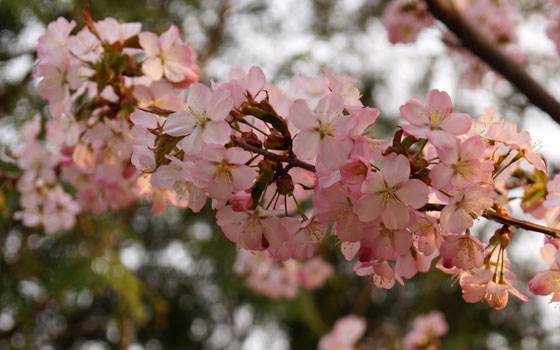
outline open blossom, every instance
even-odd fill
[[[319,342],[318,347],[319,350],[352,350],[357,349],[355,345],[365,332],[367,324],[364,318],[352,315],[350,315],[337,320],[331,332],[322,336]]]
[[[529,299],[512,286],[516,280],[515,274],[509,270],[511,263],[505,254],[507,252],[503,252],[505,263],[499,266],[493,263],[498,271],[496,272],[491,267],[493,264],[472,270],[460,278],[460,283],[462,290],[464,300],[471,303],[475,303],[485,299],[490,306],[498,310],[502,309],[508,304],[509,292],[524,302]],[[499,255],[495,252],[494,256]]]
[[[440,254],[442,258],[442,265],[447,268],[453,267],[457,267],[464,270],[468,270],[482,266],[484,262],[484,245],[476,238],[467,233],[466,235],[451,235],[446,237],[440,248]]]
[[[382,224],[373,228],[361,242],[361,249],[370,248],[373,254],[373,257],[379,260],[391,260],[395,259],[397,254],[402,255],[407,253],[412,245],[412,234],[407,230],[393,230],[389,229]]]
[[[325,223],[320,223],[315,216],[311,217],[303,222],[296,218],[285,218],[283,224],[290,235],[287,246],[294,257],[301,260],[310,259],[313,255],[316,244],[319,244],[324,237],[328,229],[328,225]]]
[[[223,146],[212,145],[203,149],[200,155],[201,159],[196,162],[192,170],[192,176],[200,187],[204,187],[210,196],[215,199],[222,199],[226,200],[231,198],[234,192],[236,192],[248,189],[253,183],[255,176],[254,170],[244,164],[250,159],[251,155],[239,148],[231,148],[226,150]]]
[[[142,65],[142,71],[149,77],[154,80],[159,80],[163,77],[173,83],[179,83],[185,88],[198,80],[200,73],[200,68],[196,63],[197,54],[191,47],[183,43],[179,37],[179,32],[177,27],[173,25],[164,33],[158,36],[150,32],[143,32],[139,34],[139,40],[140,44],[146,53],[146,59]]]
[[[48,24],[46,33],[39,38],[38,41],[37,50],[39,58],[44,58],[51,55],[55,52],[63,50],[66,44],[68,37],[76,24],[75,20],[69,21],[63,17],[59,17],[57,20]]]
[[[556,244],[550,243],[545,244],[541,249],[541,255],[543,259],[549,267],[549,269],[540,272],[529,281],[529,287],[532,293],[539,295],[544,295],[553,294],[551,301],[560,302],[560,296],[560,240],[556,239]]]
[[[347,194],[338,183],[325,189],[322,188],[316,191],[312,199],[313,205],[316,209],[317,220],[321,223],[328,224],[331,219],[335,221],[332,231],[342,242],[356,242],[361,240],[365,233],[365,223],[361,221],[354,212],[355,201],[347,196]]]
[[[456,187],[461,188],[470,185],[474,185],[485,181],[489,181],[494,169],[492,161],[485,160],[483,156],[485,152],[485,143],[483,139],[477,136],[473,136],[465,141],[451,148],[437,150],[441,163],[436,165],[430,172],[431,183],[434,188],[443,189],[450,184]]]
[[[301,159],[314,161],[317,156],[328,169],[336,169],[346,160],[352,144],[347,135],[348,131],[348,119],[342,114],[344,107],[344,102],[341,96],[333,93],[326,96],[321,99],[318,104],[315,112],[311,111],[305,100],[296,100],[290,108],[290,120],[300,131],[294,139],[293,144],[294,153]]]
[[[443,242],[443,238],[439,231],[439,226],[435,218],[423,213],[417,212],[416,217],[413,221],[413,224],[409,228],[417,241],[419,251],[426,255],[431,255],[435,251],[439,249],[442,242]]]
[[[188,207],[195,213],[200,211],[206,203],[207,199],[205,191],[194,184],[191,176],[193,163],[180,162],[175,159],[174,158],[170,164],[160,166],[150,177],[150,184],[156,188],[172,190],[176,195],[179,200],[186,200]]]
[[[440,221],[442,232],[449,233],[461,233],[473,226],[473,220],[481,215],[483,211],[493,205],[493,199],[496,195],[492,188],[488,186],[474,186],[469,188],[462,190],[450,200],[449,204],[445,206],[441,213]]]
[[[70,52],[81,60],[89,62],[94,63],[98,62],[101,57],[103,50],[100,42],[95,35],[91,33],[87,27],[84,27],[79,33],[68,38],[67,46]]]
[[[225,119],[228,115],[233,106],[233,102],[228,91],[223,89],[211,92],[209,88],[199,83],[191,85],[187,101],[187,109],[179,111],[170,115],[166,120],[163,126],[163,132],[172,136],[185,136],[178,144],[184,151],[190,154],[198,154],[205,145],[214,144],[223,145],[230,141],[231,128]]]
[[[426,204],[428,200],[428,187],[422,181],[415,179],[410,179],[410,165],[407,158],[403,155],[399,155],[392,153],[383,160],[380,171],[372,174],[362,185],[362,191],[364,195],[357,203],[354,209],[355,213],[359,216],[362,221],[369,222],[381,217],[385,226],[390,229],[401,229],[407,226],[409,222],[409,208],[417,209]]]
[[[268,211],[258,207],[254,211],[236,212],[229,206],[225,206],[217,211],[216,218],[218,224],[222,229],[227,238],[237,243],[238,247],[250,250],[263,250],[269,247],[274,248],[279,248],[288,238],[288,234],[282,225],[280,219],[275,216],[279,212],[272,211]]]
[[[400,284],[404,286],[404,282],[396,270],[386,261],[377,261],[363,262],[359,261],[354,264],[353,269],[358,276],[367,276],[371,277],[377,288],[391,289],[394,285],[396,279]]]
[[[72,59],[70,55],[65,50],[58,50],[49,54],[48,58],[40,60],[36,69],[35,75],[42,78],[38,83],[37,88],[41,96],[46,99],[51,103],[66,100],[70,98],[70,90],[78,89],[82,85],[78,72],[80,65],[76,60]]]
[[[438,148],[450,148],[456,146],[456,136],[461,135],[469,131],[472,123],[471,118],[468,114],[457,113],[453,113],[451,100],[448,93],[433,89],[428,92],[425,102],[415,98],[410,99],[406,104],[400,107],[401,116],[410,123],[401,126],[407,133],[418,138],[424,138],[429,140],[432,144]]]

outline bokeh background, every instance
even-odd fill
[[[140,203],[121,211],[101,215],[81,214],[74,231],[52,235],[24,227],[11,217],[17,209],[17,194],[8,175],[13,168],[12,151],[21,141],[16,130],[37,112],[47,113],[44,101],[38,96],[33,72],[35,44],[49,22],[60,16],[76,20],[81,28],[82,2],[69,0],[0,0],[0,170],[0,283],[0,349],[164,350],[169,349],[314,349],[320,336],[330,330],[335,320],[352,312],[368,318],[367,344],[374,348],[399,349],[400,340],[409,329],[414,316],[433,310],[442,310],[451,329],[442,340],[443,349],[560,349],[560,311],[548,302],[548,297],[533,297],[526,304],[512,300],[504,311],[491,310],[485,303],[469,304],[461,300],[460,287],[440,271],[418,275],[406,283],[406,288],[398,286],[389,291],[376,289],[370,280],[353,275],[351,262],[344,261],[334,240],[326,240],[320,254],[335,266],[336,273],[323,287],[313,291],[302,290],[295,299],[272,300],[254,293],[232,269],[237,251],[218,229],[210,207],[195,215],[187,210],[170,208],[160,216],[152,216],[149,203]],[[144,29],[163,33],[172,23],[180,26],[183,38],[197,50],[203,70],[202,82],[226,80],[230,67],[262,66],[269,81],[283,85],[294,75],[317,75],[325,68],[357,77],[364,104],[381,109],[377,130],[382,135],[390,135],[398,121],[398,107],[413,95],[421,98],[433,87],[449,92],[457,110],[476,116],[493,104],[505,119],[516,121],[542,142],[541,152],[553,168],[558,163],[560,127],[532,105],[508,83],[489,72],[478,87],[472,89],[458,73],[465,64],[459,55],[451,55],[442,40],[438,25],[423,32],[415,44],[390,45],[380,16],[387,1],[345,0],[278,0],[274,1],[224,0],[97,0],[90,3],[95,21],[110,16],[123,21],[141,21]],[[519,47],[525,54],[529,72],[553,93],[560,98],[559,59],[553,44],[546,36],[540,1],[516,0],[517,14]],[[536,233],[516,232],[510,253],[522,292],[527,292],[526,282],[545,266],[538,256],[543,237]],[[496,227],[482,220],[477,226],[480,237],[488,239]]]

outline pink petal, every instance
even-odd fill
[[[373,194],[366,195],[356,202],[353,208],[353,212],[359,217],[361,221],[366,222],[370,222],[378,218],[381,214],[382,210],[383,198],[375,193],[371,193]]]
[[[307,104],[305,100],[299,99],[294,102],[291,106],[289,112],[289,117],[290,122],[299,129],[303,131],[312,130],[319,127],[319,124],[316,117]]]
[[[454,170],[450,167],[443,164],[439,164],[430,170],[429,176],[431,180],[431,185],[435,188],[439,189],[443,189],[448,186],[451,180]]]
[[[163,75],[163,69],[161,61],[161,59],[157,58],[147,58],[142,64],[142,70],[144,74],[153,80],[157,80],[156,81],[161,79]]]
[[[456,144],[456,138],[451,133],[441,130],[430,130],[427,135],[429,140],[435,147],[440,148],[453,148]]]
[[[298,134],[297,134],[293,141],[293,150],[297,157],[303,160],[314,160],[319,152],[320,143],[320,135],[315,132],[302,131]]]
[[[166,134],[177,137],[191,134],[193,130],[196,126],[195,122],[194,117],[188,115],[186,111],[179,111],[169,115],[168,119],[165,119],[165,123],[163,126],[163,132]]]
[[[449,132],[455,135],[461,135],[469,131],[471,127],[472,123],[472,119],[469,114],[457,113],[452,113],[440,123],[440,127],[444,130]]]
[[[414,126],[418,127],[422,127],[429,123],[429,119],[424,109],[423,102],[416,98],[412,98],[399,108],[400,113],[403,119],[404,119]]]
[[[177,26],[173,25],[171,25],[169,29],[165,32],[160,35],[159,40],[161,46],[161,50],[164,52],[166,51],[174,45],[179,37],[179,32]]]
[[[407,206],[400,202],[396,201],[391,201],[386,204],[386,206],[381,215],[384,223],[386,227],[393,230],[405,228],[408,225],[410,216]]]
[[[230,141],[231,128],[227,122],[222,121],[220,122],[207,122],[203,132],[202,133],[202,138],[206,144],[217,144],[224,145]]]
[[[393,153],[384,158],[381,167],[381,173],[385,182],[386,182],[388,187],[391,188],[396,185],[408,179],[410,175],[410,165],[407,158],[403,155]]]
[[[138,35],[140,46],[145,50],[147,58],[154,58],[160,54],[160,50],[158,41],[158,37],[152,32],[143,32]]]
[[[415,209],[417,209],[425,205],[428,201],[428,197],[429,191],[427,185],[423,182],[417,179],[410,179],[402,184],[396,192],[397,197],[403,202],[409,205]]]

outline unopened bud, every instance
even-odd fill
[[[243,141],[250,145],[255,147],[260,148],[262,147],[262,143],[255,134],[251,131],[249,132],[244,132],[242,133],[242,137]]]
[[[236,193],[235,193],[233,197],[230,201],[232,209],[237,212],[242,212],[248,209],[252,203],[252,199],[251,194],[246,192],[247,191],[240,191]]]
[[[281,133],[276,130],[273,130],[270,135],[268,135],[264,143],[264,147],[268,149],[279,150],[284,150],[288,149],[288,145],[287,141]]]
[[[284,195],[291,194],[293,191],[295,186],[294,186],[292,178],[289,174],[285,174],[285,175],[280,176],[276,181],[277,190],[279,194]]]
[[[368,166],[366,161],[361,157],[357,155],[353,155],[339,167],[340,172],[343,181],[351,185],[356,185],[362,183],[365,179],[367,175],[368,171]]]

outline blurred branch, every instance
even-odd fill
[[[461,40],[464,47],[468,49],[504,77],[521,92],[535,105],[551,116],[556,122],[560,124],[560,103],[551,95],[520,66],[510,57],[503,52],[481,32],[465,19],[449,0],[426,0],[430,12]]]

